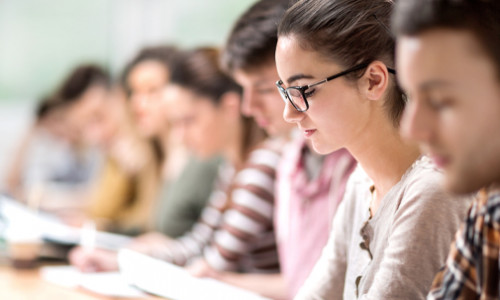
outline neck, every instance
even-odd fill
[[[420,155],[420,151],[416,145],[408,143],[400,137],[398,129],[393,126],[391,122],[384,118],[381,118],[375,122],[369,122],[361,134],[354,139],[352,144],[347,147],[351,154],[355,157],[374,184],[376,192],[376,202],[380,200],[401,178],[408,169]]]

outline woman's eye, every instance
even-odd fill
[[[308,90],[304,91],[304,95],[307,97],[311,97],[315,92],[315,89],[306,89]]]
[[[439,111],[448,108],[452,105],[452,103],[451,99],[443,98],[445,99],[435,99],[431,98],[427,100],[429,104],[434,110]]]

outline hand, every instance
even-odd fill
[[[206,261],[206,260],[201,258],[193,262],[193,263],[186,267],[186,269],[192,276],[199,277],[208,277],[212,278],[217,279],[220,277],[220,273],[216,270],[211,267]]]
[[[146,233],[139,236],[133,239],[133,241],[126,247],[129,249],[142,253],[156,257],[153,253],[160,251],[168,246],[172,239],[163,234],[156,232],[149,232],[151,233]]]
[[[96,272],[117,271],[118,269],[117,252],[107,250],[99,249],[95,249],[90,251],[79,246],[71,250],[68,256],[70,263],[81,271],[87,273]]]

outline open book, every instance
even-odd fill
[[[195,278],[182,268],[166,262],[155,259],[127,249],[122,249],[118,255],[118,260],[121,272],[127,282],[149,293],[175,300],[208,300],[212,299],[217,300],[262,300],[267,299],[252,292],[229,285],[213,279],[205,278]]]

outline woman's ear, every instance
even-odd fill
[[[221,96],[220,103],[220,107],[226,112],[230,114],[239,118],[241,114],[241,95],[235,92],[226,92]]]
[[[362,78],[361,83],[360,89],[363,94],[370,100],[378,100],[382,98],[387,88],[389,81],[389,74],[386,66],[383,62],[379,61],[375,61],[370,63],[365,72]]]

